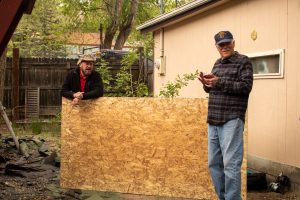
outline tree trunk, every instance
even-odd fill
[[[107,3],[107,7],[108,13],[110,17],[111,21],[106,29],[105,34],[104,42],[103,47],[105,49],[111,49],[114,37],[118,29],[118,25],[119,26],[122,14],[122,6],[123,0],[111,0],[110,3]]]
[[[113,22],[109,25],[110,26],[106,28],[103,47],[105,49],[111,49],[113,39],[115,34],[117,30],[117,25]]]
[[[137,0],[132,0],[131,3],[131,7],[129,15],[126,19],[125,23],[120,25],[119,32],[115,45],[114,49],[117,50],[121,50],[123,47],[131,32],[132,28],[135,18],[137,11],[138,4]]]
[[[7,49],[5,49],[0,59],[0,99],[1,103],[3,101],[4,91],[4,86],[5,76],[6,60],[6,53]]]

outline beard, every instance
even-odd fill
[[[85,69],[86,70],[82,70],[82,71],[85,76],[89,76],[92,72],[92,69],[89,70]]]

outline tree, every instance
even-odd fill
[[[59,0],[37,0],[34,7],[32,14],[27,16],[23,16],[12,38],[11,42],[10,47],[16,47],[20,48],[20,55],[24,57],[64,57],[66,54],[65,42],[64,33],[61,26],[63,20],[63,16],[60,10],[60,5]]]
[[[116,39],[114,50],[115,49],[121,50],[123,46],[131,32],[137,12],[138,4],[138,0],[97,0],[91,1],[87,0],[83,1],[67,0],[63,0],[64,13],[68,16],[68,26],[70,31],[75,30],[81,29],[82,32],[85,32],[93,30],[94,33],[99,27],[100,23],[104,25],[105,33],[103,45],[103,49],[111,49],[113,44],[113,40]],[[95,16],[91,19],[90,16]]]
[[[103,48],[107,49],[111,49],[115,40],[114,49],[121,50],[126,41],[134,46],[138,44],[146,47],[145,53],[149,53],[153,46],[153,39],[151,34],[142,35],[134,28],[138,25],[160,14],[160,0],[37,0],[32,15],[23,17],[12,39],[12,43],[10,43],[10,47],[20,47],[20,55],[29,57],[62,57],[66,55],[66,50],[65,46],[68,36],[73,32],[97,32],[101,23],[104,28],[104,34]],[[167,13],[177,6],[192,0],[163,0],[164,5],[164,9]]]
[[[115,45],[114,49],[122,49],[123,46],[125,42],[129,36],[133,27],[135,16],[136,18],[138,4],[137,1],[138,0],[132,0],[130,6],[130,11],[128,12],[126,12],[127,9],[125,5],[122,10],[125,15],[125,16],[122,17],[123,22],[120,24],[119,28],[119,32]]]
[[[106,27],[105,36],[103,47],[105,49],[109,49],[111,48],[114,37],[118,29],[118,27],[120,23],[122,15],[122,12],[123,0],[112,0],[105,2],[106,10],[106,11],[109,17],[107,20],[108,20],[108,23]]]

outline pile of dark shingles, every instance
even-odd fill
[[[105,199],[116,200],[121,200],[115,194],[111,194],[99,192],[87,191],[83,192],[82,190],[74,189],[65,189],[60,187],[59,182],[59,178],[60,156],[54,151],[50,151],[47,144],[44,139],[41,139],[35,136],[26,136],[19,138],[20,146],[20,151],[17,150],[12,138],[10,137],[5,137],[0,135],[0,200],[4,199],[7,200],[59,200],[81,200],[85,199],[94,200],[101,200]]]
[[[58,157],[56,152],[49,151],[48,146],[43,139],[38,138],[33,136],[25,136],[19,139],[20,145],[20,154],[17,150],[13,141],[11,137],[2,138],[0,154],[0,170],[3,170],[4,174],[9,175],[24,177],[28,177],[29,178],[44,175],[42,176],[47,176],[47,174],[52,174],[49,172],[57,171],[60,165],[60,161]]]
[[[26,136],[19,138],[20,146],[20,151],[17,150],[12,138],[10,137],[6,137],[0,136],[0,199],[48,199],[44,192],[50,191],[46,188],[48,184],[58,184],[59,180],[59,173],[60,159],[56,152],[49,151],[48,146],[43,139],[33,136]]]

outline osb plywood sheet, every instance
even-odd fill
[[[206,122],[207,110],[207,99],[191,99],[135,98],[101,98],[96,100],[83,101],[77,106],[72,106],[69,100],[63,98],[62,109],[61,161],[61,186],[67,188],[89,189],[103,191],[111,191],[125,193],[207,199],[216,199],[207,166],[207,126]]]

